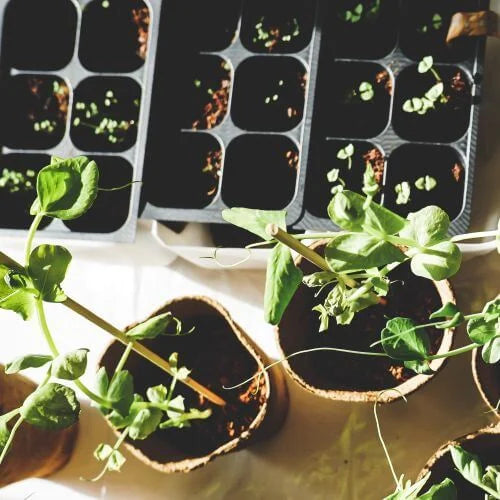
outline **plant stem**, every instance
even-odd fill
[[[113,452],[118,450],[128,435],[129,431],[129,427],[127,427],[122,433],[113,447]],[[108,469],[108,464],[107,462],[103,469],[97,476],[90,480],[93,482],[96,482],[100,480],[106,473]]]
[[[0,416],[0,419],[4,422],[6,423],[10,420],[15,416],[19,414],[20,410],[21,409],[17,408]]]
[[[19,417],[15,423],[10,433],[6,443],[0,455],[0,465],[2,464],[4,459],[8,452],[12,443],[16,433],[22,423],[23,423],[24,419],[21,415]]]
[[[115,373],[119,373],[123,368],[130,354],[133,347],[133,342],[129,342],[126,347],[116,367],[115,372]]]
[[[466,240],[471,239],[481,238],[488,237],[494,237],[498,235],[500,231],[496,230],[491,230],[493,231],[487,231],[471,233],[458,235],[452,237],[451,240],[453,242],[457,242]]]
[[[445,353],[426,356],[426,359],[429,360],[445,358],[454,356],[462,354],[470,351],[474,349],[482,346],[482,344],[472,343],[460,348],[445,352]]]
[[[43,214],[38,213],[34,218],[29,229],[28,235],[26,240],[25,249],[25,266],[28,266],[34,238],[37,230],[43,218]]]

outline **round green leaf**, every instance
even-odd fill
[[[32,354],[23,356],[17,358],[11,362],[6,364],[5,369],[5,374],[13,374],[29,368],[37,368],[42,366],[48,363],[54,359],[49,355],[45,355]]]
[[[444,241],[430,247],[426,248],[424,252],[416,254],[411,260],[411,268],[413,273],[418,276],[437,281],[446,279],[452,276],[459,270],[462,256],[460,251],[456,244],[448,241]]]
[[[416,324],[411,318],[397,317],[387,321],[386,327],[382,330],[381,335],[382,346],[384,350],[391,358],[406,361],[424,360],[427,357],[430,346],[429,338],[425,330],[415,330]]]
[[[56,378],[67,380],[75,380],[81,377],[85,372],[87,365],[87,354],[90,350],[83,348],[85,349],[79,349],[57,357],[52,363],[51,370],[51,374]]]

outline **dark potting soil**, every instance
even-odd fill
[[[140,106],[141,88],[133,79],[121,77],[89,77],[81,82],[75,90],[70,134],[73,142],[77,147],[85,151],[114,152],[125,151],[134,145],[137,136],[138,120]]]
[[[465,480],[457,471],[451,457],[451,453],[447,453],[438,460],[431,470],[432,472],[428,484],[436,484],[449,477],[454,483],[457,489],[459,500],[484,500],[485,494],[483,490]],[[477,436],[471,440],[464,441],[461,446],[469,452],[478,455],[484,468],[489,465],[500,465],[500,434],[492,434],[485,433]]]
[[[134,446],[142,450],[149,458],[162,463],[203,456],[212,452],[220,446],[237,437],[251,425],[265,400],[265,381],[261,377],[260,390],[255,393],[255,381],[235,390],[225,390],[221,387],[236,384],[255,374],[258,365],[255,360],[235,337],[228,323],[209,306],[195,306],[199,309],[194,316],[189,311],[189,306],[184,303],[179,311],[179,305],[167,308],[182,321],[184,332],[195,326],[195,331],[187,336],[162,338],[145,342],[154,352],[167,359],[172,352],[178,352],[180,366],[185,366],[191,370],[195,379],[225,399],[227,403],[223,408],[214,405],[181,383],[176,385],[176,394],[184,395],[186,408],[211,409],[213,414],[206,420],[194,420],[189,428],[160,430],[147,440],[133,442]],[[144,395],[148,387],[160,384],[169,385],[171,377],[133,353],[125,366],[134,374],[135,391]],[[123,349],[115,343],[116,361]]]
[[[77,12],[74,4],[68,0],[11,0],[6,6],[4,15],[3,28],[2,54],[5,58],[4,62],[7,66],[22,70],[59,70],[68,64],[72,58],[75,44],[77,21]]]
[[[12,149],[48,149],[57,145],[62,139],[65,133],[70,91],[64,80],[54,76],[31,75],[24,74],[10,77],[2,83],[2,110],[1,125],[4,144]]]
[[[85,6],[83,11],[79,55],[82,64],[88,69],[95,72],[128,72],[136,70],[143,65],[147,53],[150,21],[150,14],[146,3],[141,0],[95,0]]]
[[[407,265],[401,265],[388,275],[391,280],[390,292],[383,302],[358,313],[350,325],[339,326],[331,318],[329,331],[319,333],[319,321],[317,312],[312,311],[312,307],[323,302],[328,291],[322,292],[318,298],[313,297],[318,290],[300,286],[280,324],[280,343],[286,356],[300,350],[321,347],[331,347],[362,351],[374,351],[383,352],[381,346],[369,347],[374,342],[380,340],[380,334],[388,318],[399,316],[408,317],[421,324],[428,322],[429,314],[438,308],[442,303],[436,289],[431,281],[414,276]],[[402,363],[388,358],[340,353],[331,351],[303,354],[290,359],[289,363],[291,367],[305,382],[318,389],[331,390],[376,391],[396,386],[416,375],[411,371],[405,369]],[[437,352],[444,332],[436,329],[428,329],[433,353]],[[301,265],[305,275],[317,271],[313,264],[306,262]]]
[[[404,54],[417,62],[424,56],[432,55],[436,61],[445,62],[458,62],[473,56],[477,41],[474,37],[461,37],[456,39],[449,44],[446,43],[446,36],[449,28],[452,15],[457,12],[472,12],[480,9],[478,0],[434,0],[430,1],[414,0],[408,0],[402,3],[402,16],[400,36],[400,46]]]
[[[218,192],[219,187],[220,171],[222,163],[222,152],[220,143],[211,135],[203,133],[194,133],[186,132],[176,134],[177,140],[172,141],[167,154],[148,158],[144,179],[144,196],[154,205],[163,207],[182,208],[202,208],[210,204]],[[158,136],[149,140],[164,142],[164,137]]]
[[[292,129],[302,121],[304,106],[304,97],[307,80],[307,73],[301,62],[294,58],[288,57],[271,57],[256,56],[247,59],[240,64],[236,71],[234,92],[231,113],[232,118],[235,124],[242,129],[254,131],[284,131]]]
[[[11,229],[28,229],[31,224],[33,217],[30,213],[31,206],[36,197],[36,175],[40,169],[50,164],[50,156],[41,154],[30,154],[13,153],[0,156],[0,223],[1,227]],[[40,226],[42,229],[52,222],[50,218],[44,218]]]
[[[229,143],[226,152],[224,170],[222,180],[221,195],[224,202],[229,208],[233,206],[262,209],[283,209],[292,201],[295,194],[299,155],[296,144],[285,136],[271,135],[248,134],[238,136]]]
[[[463,71],[453,66],[435,66],[444,84],[444,93],[449,99],[446,104],[436,103],[434,109],[430,109],[423,115],[414,112],[410,113],[403,111],[403,105],[407,99],[415,97],[421,98],[437,81],[430,71],[423,74],[418,73],[416,65],[406,68],[397,76],[393,117],[392,121],[395,132],[404,139],[416,141],[452,142],[459,139],[466,133],[470,120],[470,111],[472,102],[470,81]]]
[[[297,52],[305,48],[309,43],[311,39],[315,13],[314,3],[309,0],[274,0],[270,2],[266,0],[254,0],[250,2],[245,2],[242,17],[241,41],[249,51],[260,53],[288,53]]]
[[[464,187],[466,174],[461,156],[455,149],[449,146],[419,145],[406,144],[393,151],[389,158],[388,163],[384,202],[386,207],[405,217],[411,212],[415,212],[429,205],[437,205],[447,212],[451,220],[455,219],[461,212],[464,204]],[[397,194],[394,187],[404,181],[410,183],[411,191],[409,202],[405,204],[397,204]],[[437,181],[436,186],[430,191],[416,188],[416,181],[428,175]]]
[[[380,134],[386,127],[388,123],[392,89],[392,79],[386,70],[379,64],[363,62],[334,62],[323,57],[323,62],[320,66],[317,99],[317,108],[319,112],[319,124],[322,132],[321,136],[370,138]],[[359,86],[365,82],[372,86],[373,96],[368,100],[362,100]]]
[[[342,58],[379,59],[389,54],[395,48],[397,39],[398,13],[398,0],[338,0],[329,4],[328,19],[326,31],[326,43],[331,55]],[[354,9],[362,4],[362,11],[361,18],[355,22],[356,16],[352,17],[347,12],[354,13]]]
[[[114,191],[99,191],[96,200],[90,209],[82,216],[74,220],[62,221],[70,230],[80,232],[105,233],[114,232],[124,225],[129,215],[131,187],[126,188]],[[132,181],[133,167],[124,159],[117,156],[92,156],[91,159],[96,161],[100,172],[99,185],[100,188],[109,189],[126,185]]]
[[[328,218],[327,207],[333,196],[331,192],[332,187],[339,184],[339,182],[329,182],[327,178],[328,172],[335,168],[339,170],[339,178],[345,182],[345,188],[362,194],[363,179],[366,163],[369,162],[375,174],[377,182],[382,186],[385,166],[385,158],[379,149],[369,142],[343,140],[325,140],[315,155],[315,160],[311,165],[306,178],[306,185],[305,202],[307,210],[317,217]],[[351,167],[349,168],[348,161],[337,158],[337,154],[340,149],[344,148],[349,144],[353,144],[354,150]],[[380,195],[376,194],[375,201],[380,200]]]

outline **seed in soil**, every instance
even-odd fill
[[[431,62],[432,58],[425,57],[420,63],[403,69],[397,78],[393,117],[393,127],[397,134],[403,138],[409,140],[444,142],[452,142],[458,140],[466,133],[470,119],[470,110],[472,103],[470,81],[463,71],[454,66],[437,66],[432,64],[429,70],[422,72],[425,61]]]
[[[10,229],[28,229],[34,217],[30,213],[30,208],[36,196],[36,176],[39,170],[50,163],[50,156],[42,154],[30,154],[13,153],[0,156],[0,227]],[[42,221],[42,228],[47,226],[52,220],[45,217]]]
[[[94,0],[84,7],[83,11],[79,55],[81,62],[88,70],[96,72],[130,72],[136,70],[142,66],[147,55],[150,23],[150,13],[146,3],[141,0]]]
[[[130,207],[131,186],[122,189],[113,191],[100,191],[92,207],[82,216],[76,219],[63,222],[71,231],[87,233],[110,233],[116,231],[122,227],[129,217]],[[99,187],[105,189],[111,189],[129,184],[133,179],[133,169],[129,162],[118,156],[94,156],[90,158],[95,160],[99,167],[100,176],[99,181]]]
[[[344,62],[328,63],[324,62],[319,77],[317,104],[317,117],[321,132],[321,136],[332,136],[370,138],[379,134],[387,127],[392,91],[392,79],[388,72],[381,65],[373,63],[360,63]]]
[[[74,52],[77,23],[77,10],[71,0],[9,0],[5,9],[3,24],[3,38],[2,42],[4,62],[7,66],[22,70],[59,70],[68,64],[71,60]]]
[[[461,212],[464,201],[464,190],[465,172],[460,154],[451,146],[415,145],[405,144],[393,151],[388,160],[384,201],[385,206],[403,216],[421,209],[429,205],[437,205],[447,212],[451,220],[457,217]]]
[[[285,136],[273,135],[247,134],[239,136],[231,141],[227,147],[221,191],[222,199],[227,206],[241,206],[259,209],[283,209],[292,201],[295,193],[297,174],[299,163],[299,152],[295,143]]]
[[[223,121],[227,113],[231,83],[231,68],[227,61],[218,56],[206,55],[202,55],[187,59],[184,63],[182,77],[177,84],[181,84],[179,90],[181,97],[178,110],[182,117],[181,126],[186,129],[201,130],[212,129]]]
[[[165,157],[165,149],[160,146],[156,149],[152,150],[154,155],[148,155],[145,167],[144,186],[144,196],[155,206],[175,208],[203,208],[210,204],[218,192],[222,162],[222,150],[219,141],[210,134],[184,132],[177,135],[176,140],[171,142],[167,157]]]
[[[231,115],[235,124],[242,129],[254,131],[286,131],[295,127],[302,121],[304,105],[304,97],[307,80],[307,74],[305,68],[297,59],[290,57],[268,57],[256,56],[247,59],[236,69],[235,84]]]
[[[236,38],[241,8],[241,2],[237,0],[215,0],[211,1],[189,0],[170,0],[162,9],[160,24],[160,34],[165,31],[165,36],[168,37],[167,50],[171,49],[173,42],[176,51],[195,51],[214,52],[223,50],[231,45]],[[164,41],[160,35],[159,45],[162,49]]]
[[[306,178],[305,206],[307,210],[317,217],[328,218],[327,208],[332,196],[332,188],[339,184],[344,185],[345,188],[362,194],[363,179],[366,163],[370,164],[374,172],[377,183],[382,186],[385,166],[385,158],[380,149],[370,142],[326,139],[322,144],[318,157],[313,159]],[[374,199],[378,201],[380,197],[378,193]]]
[[[308,45],[311,39],[315,13],[315,5],[308,0],[276,0],[272,2],[265,0],[256,0],[245,3],[242,19],[241,38],[242,42],[250,51],[260,53],[291,53],[300,51]]]
[[[391,53],[396,46],[398,18],[398,0],[339,0],[334,2],[329,2],[323,47],[327,48],[329,54],[336,57],[360,59],[379,59]]]
[[[139,85],[132,79],[120,77],[88,77],[75,89],[71,129],[71,139],[78,148],[87,151],[118,152],[126,150],[133,146],[136,140],[141,92]]]
[[[5,146],[15,149],[48,149],[57,145],[62,139],[65,134],[69,100],[69,88],[64,80],[56,76],[23,74],[11,77],[3,82],[2,101],[3,99],[2,128]]]
[[[478,41],[473,37],[461,37],[456,39],[449,44],[446,43],[446,36],[449,28],[452,15],[456,12],[465,12],[478,10],[478,2],[474,0],[436,0],[429,2],[423,2],[419,0],[405,0],[402,5],[402,10],[400,38],[400,47],[406,56],[416,61],[427,55],[432,55],[437,62],[454,62],[463,61],[473,56]]]
[[[380,344],[375,348],[369,346],[379,339],[388,317],[408,317],[421,324],[426,322],[430,313],[442,305],[439,294],[431,281],[413,275],[405,263],[388,275],[392,283],[389,293],[384,302],[366,309],[358,313],[350,325],[340,326],[331,321],[328,331],[319,333],[319,316],[312,308],[324,299],[329,290],[321,292],[319,298],[315,296],[317,290],[302,285],[293,298],[280,324],[280,343],[285,355],[305,349],[324,347],[332,347],[362,351],[382,350]],[[289,360],[290,367],[307,383],[316,388],[325,390],[376,391],[394,387],[416,375],[404,368],[402,362],[382,357],[358,356],[350,354],[331,352],[317,352],[294,357]],[[434,354],[438,349],[442,340],[443,332],[430,327],[428,331],[431,339],[431,350]],[[312,263],[304,262],[303,267],[305,275],[318,271]]]

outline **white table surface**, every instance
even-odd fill
[[[50,478],[25,480],[0,490],[0,499],[14,500],[27,498],[80,500],[92,498],[131,499],[247,499],[380,499],[393,488],[392,479],[377,438],[371,405],[327,401],[310,395],[290,380],[290,411],[283,429],[274,437],[249,449],[222,457],[205,467],[186,475],[164,475],[150,469],[125,452],[128,460],[122,473],[110,473],[98,484],[79,481],[79,476],[92,477],[100,468],[91,455],[98,442],[113,442],[113,435],[97,411],[89,406],[84,397],[80,433],[73,457],[65,468]],[[210,271],[197,268],[180,259],[171,262],[174,257],[153,242],[148,232],[148,222],[140,225],[136,244],[129,245],[67,242],[75,258],[64,285],[67,293],[121,328],[145,317],[168,299],[181,295],[206,294],[220,301],[271,358],[277,355],[271,329],[262,319],[261,305],[264,285],[264,273],[259,271]],[[410,397],[407,404],[398,402],[380,409],[383,431],[398,474],[404,473],[413,479],[430,455],[445,441],[486,425],[490,419],[472,381],[469,355],[451,360],[436,378]],[[488,45],[476,182],[473,203],[472,230],[492,229],[499,217],[500,155],[500,40],[489,40]],[[453,282],[460,305],[466,310],[474,310],[497,293],[500,280],[500,260],[495,253],[466,262]],[[48,317],[61,351],[90,346],[89,366],[93,366],[109,340],[106,334],[62,306],[49,305]],[[2,343],[0,364],[26,352],[45,352],[46,348],[35,324],[24,322],[11,312],[0,311]],[[20,260],[22,256],[22,240],[1,239],[1,249]],[[459,329],[457,345],[465,343],[465,332]],[[29,370],[26,375],[38,379],[40,374]]]

